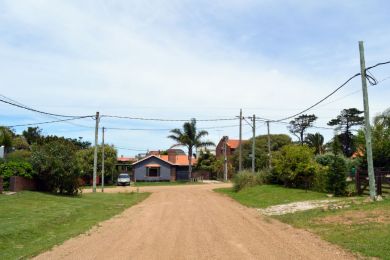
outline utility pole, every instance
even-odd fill
[[[96,116],[95,135],[95,141],[94,158],[93,175],[93,191],[95,194],[96,190],[96,181],[97,169],[97,165],[98,145],[98,139],[99,121],[99,112],[96,112]]]
[[[104,183],[105,167],[104,169],[105,165],[105,155],[104,151],[105,147],[105,140],[104,142],[105,134],[105,129],[103,126],[102,131],[102,168],[101,185],[101,191],[104,192]]]
[[[268,153],[269,165],[269,169],[273,168],[272,167],[272,161],[271,148],[271,144],[270,129],[270,121],[265,122],[267,123],[268,140]]]
[[[228,137],[226,136],[223,137],[224,142],[223,145],[224,161],[224,181],[227,181],[228,170],[227,167],[227,145]]]
[[[240,113],[239,126],[239,172],[243,171],[242,170],[242,109],[240,109]]]
[[[252,171],[254,174],[255,170],[255,142],[256,132],[255,134],[256,130],[256,119],[255,115],[253,115],[252,122],[253,137],[252,144]]]
[[[366,146],[367,158],[368,168],[369,184],[370,196],[373,201],[376,197],[375,182],[375,178],[373,161],[372,150],[371,131],[369,111],[369,105],[367,85],[366,76],[366,72],[364,52],[364,48],[363,41],[359,41],[360,62],[361,70],[361,75],[363,95],[365,126],[365,132]]]

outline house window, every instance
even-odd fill
[[[160,177],[160,168],[158,167],[149,167],[151,168],[147,168],[147,176],[150,177]]]

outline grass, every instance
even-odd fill
[[[25,191],[12,195],[0,195],[0,259],[17,259],[31,257],[56,245],[60,244],[66,240],[88,230],[93,226],[102,221],[108,219],[121,212],[125,209],[145,199],[150,194],[146,193],[123,193],[113,194],[99,193],[83,194],[82,196],[74,197],[57,196],[43,193]]]
[[[338,245],[358,254],[369,257],[377,257],[383,259],[390,259],[390,199],[386,199],[382,202],[368,203],[364,203],[362,197],[355,198],[341,198],[339,202],[348,206],[341,209],[332,209],[328,210],[320,209],[316,209],[277,216],[272,217],[295,227],[305,229],[317,234],[325,240]],[[306,200],[325,199],[327,198],[325,194],[295,189],[288,189],[283,187],[270,185],[263,185],[243,189],[243,190],[237,193],[228,188],[216,189],[215,191],[228,195],[242,204],[249,207],[262,208],[274,205]]]
[[[234,192],[232,188],[223,188],[215,189],[215,191],[226,194],[239,202],[244,205],[249,207],[260,208],[265,208],[269,206],[294,202],[301,201],[321,199],[327,199],[327,196],[325,194],[311,191],[307,191],[299,189],[288,189],[280,186],[274,185],[262,185],[246,188],[238,192]]]
[[[316,209],[292,214],[288,214],[280,216],[274,216],[281,221],[292,225],[296,227],[306,229],[321,236],[325,240],[339,245],[353,252],[370,257],[377,257],[383,259],[390,259],[390,200],[386,200],[381,202],[353,205],[345,209],[324,211],[320,209]]]

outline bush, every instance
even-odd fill
[[[19,176],[27,178],[32,179],[35,174],[32,167],[30,163],[26,162],[23,162],[11,161],[9,162],[4,162],[0,164],[0,176],[3,177],[4,184],[3,184],[6,189],[9,187],[9,181],[11,176]]]
[[[320,165],[314,160],[314,151],[310,148],[304,145],[288,145],[283,147],[279,153],[274,157],[273,163],[274,167],[273,170],[274,181],[281,182],[286,186],[289,187],[303,188],[307,189],[313,186],[314,179],[319,173],[322,170]]]
[[[269,178],[269,171],[265,170],[255,173],[253,173],[249,171],[244,171],[240,172],[234,176],[233,180],[234,186],[233,184],[233,189],[236,193],[237,192],[247,187],[250,187],[267,183]]]
[[[31,151],[25,150],[17,150],[12,152],[8,154],[7,153],[6,160],[9,161],[29,161],[31,158]]]
[[[76,153],[77,147],[71,142],[64,140],[56,140],[40,145],[34,145],[32,149],[32,156],[31,160],[34,168],[38,173],[39,189],[54,193],[70,195],[76,195],[79,191],[79,170],[77,166]]]
[[[356,162],[351,162],[341,155],[337,155],[329,153],[328,154],[320,155],[316,157],[317,162],[326,167],[326,178],[322,180],[326,187],[325,191],[330,192],[337,196],[341,196],[347,193],[346,187],[347,188],[346,178],[348,171],[348,167],[352,167]]]

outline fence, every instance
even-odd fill
[[[388,193],[390,196],[390,171],[387,171],[383,169],[377,168],[374,170],[375,176],[376,191],[377,195],[383,195],[383,193]],[[357,172],[355,177],[357,193],[360,195],[365,194],[365,191],[368,191],[369,183],[368,173],[367,170],[363,170],[359,169]]]

